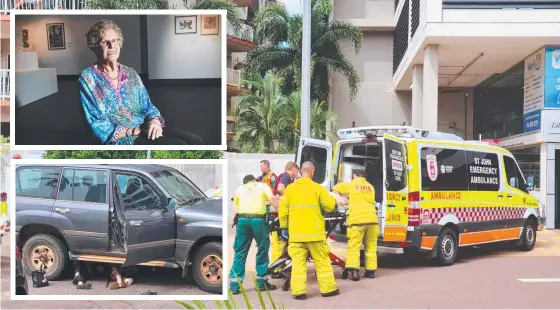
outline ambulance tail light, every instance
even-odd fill
[[[406,242],[400,242],[398,243],[399,247],[404,248],[408,247],[410,246],[410,242],[408,241],[404,241]]]
[[[420,224],[421,211],[420,206],[420,193],[418,192],[413,192],[409,193],[409,200],[408,221],[408,225],[411,226],[419,226]]]

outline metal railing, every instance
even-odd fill
[[[4,100],[8,100],[10,96],[10,78],[9,69],[0,69],[0,99]]]
[[[238,31],[234,31],[234,29],[228,22],[227,29],[227,35],[230,36],[246,41],[251,42],[253,42],[254,35],[254,31],[252,27],[248,25],[244,24],[242,24],[240,29]]]
[[[444,9],[510,9],[547,9],[560,8],[560,2],[556,0],[523,0],[507,1],[485,0],[468,1],[462,0],[443,0],[442,3]]]
[[[242,70],[236,70],[228,68],[227,69],[227,84],[230,85],[238,87],[242,86],[241,85]]]
[[[2,0],[12,2],[7,5],[11,8],[8,9],[25,10],[32,10],[43,9],[47,10],[58,9],[86,9],[87,7],[88,0]]]
[[[232,134],[234,133],[235,125],[234,121],[228,121],[227,123],[227,127],[226,131],[228,134]]]

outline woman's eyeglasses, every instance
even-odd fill
[[[103,47],[107,47],[110,44],[112,46],[120,45],[121,44],[121,40],[117,38],[110,40],[103,40],[99,42],[99,46]]]

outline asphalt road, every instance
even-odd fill
[[[309,268],[308,299],[304,301],[294,300],[289,292],[278,290],[271,293],[276,305],[282,304],[287,308],[313,309],[334,308],[456,308],[463,308],[557,309],[559,304],[558,297],[560,288],[560,232],[547,231],[539,234],[537,246],[530,252],[519,252],[504,248],[462,249],[461,260],[451,267],[435,267],[425,261],[405,261],[403,256],[385,256],[380,258],[378,275],[377,279],[363,279],[359,282],[344,281],[340,279],[341,270],[335,266],[335,275],[342,294],[328,299],[320,296],[313,268]],[[177,304],[171,301],[9,301],[8,269],[2,266],[2,309],[25,308],[40,308],[45,309],[62,308],[71,309],[110,308],[142,309],[182,308]],[[259,308],[258,298],[250,281],[246,281],[245,285],[254,308]],[[344,258],[344,248],[339,244],[333,244],[331,249]],[[248,268],[254,264],[254,248],[248,260]],[[237,296],[237,304],[245,308],[243,297]],[[272,280],[273,283],[280,284],[278,280]],[[72,288],[68,293],[78,291]],[[246,279],[252,279],[249,274]],[[215,305],[209,302],[209,306]]]

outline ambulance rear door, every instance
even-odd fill
[[[309,138],[300,138],[298,149],[296,155],[296,162],[300,168],[303,163],[310,160],[315,166],[315,173],[313,180],[317,183],[321,184],[330,191],[330,186],[332,159],[332,144],[327,141]]]
[[[381,225],[380,230],[384,242],[397,242],[406,241],[407,236],[408,218],[408,168],[406,154],[406,146],[404,140],[392,135],[384,134],[383,139],[383,182],[385,189],[385,194],[382,209],[382,216],[379,220]]]

